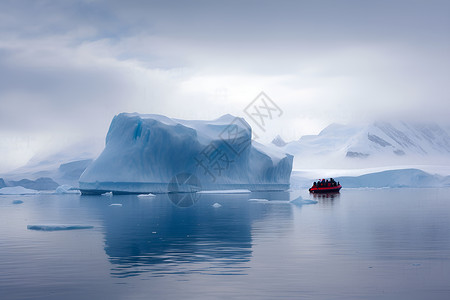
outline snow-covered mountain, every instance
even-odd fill
[[[90,138],[69,145],[62,149],[39,154],[34,157],[25,165],[19,168],[6,173],[0,174],[0,178],[3,178],[7,186],[14,186],[18,185],[26,187],[30,183],[25,184],[23,179],[35,182],[40,188],[37,189],[46,189],[49,185],[39,183],[44,183],[43,178],[50,178],[58,184],[67,184],[73,186],[78,186],[78,179],[85,169],[101,151],[104,143],[102,139],[96,139]],[[1,188],[1,180],[0,185]]]
[[[272,141],[271,143],[275,145],[276,146],[280,147],[284,147],[287,143],[284,141],[280,135],[277,135]]]
[[[398,122],[375,122],[363,125],[347,125],[333,124],[328,126],[317,135],[302,136],[298,141],[294,141],[278,147],[294,156],[294,168],[328,168],[371,167],[383,165],[422,164],[433,164],[450,163],[450,135],[445,129],[435,124]]]

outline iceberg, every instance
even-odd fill
[[[148,194],[138,194],[137,197],[142,198],[151,198],[157,196],[155,195],[150,193]]]
[[[60,185],[62,186],[58,186],[55,191],[55,194],[78,194],[81,193],[77,190],[79,189],[74,189],[72,186],[68,185]]]
[[[226,115],[212,121],[179,120],[153,114],[121,113],[113,118],[107,135],[105,148],[98,158],[86,168],[79,180],[79,186],[82,194],[100,194],[111,191],[116,194],[125,193],[143,194],[152,193],[195,192],[207,190],[217,190],[244,189],[252,191],[288,190],[293,156],[278,150],[270,149],[257,142],[251,140],[252,133],[251,128],[244,119]]]

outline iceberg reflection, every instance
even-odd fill
[[[151,276],[163,276],[167,274],[189,274],[193,273],[208,274],[245,274],[248,267],[246,263],[252,258],[252,221],[263,218],[272,211],[283,214],[284,219],[292,218],[290,204],[281,210],[273,207],[279,205],[269,205],[263,209],[257,209],[248,199],[256,196],[249,194],[212,194],[202,195],[192,207],[181,208],[174,205],[170,200],[167,194],[161,194],[151,198],[140,198],[134,195],[127,195],[115,196],[110,201],[117,203],[122,203],[122,207],[114,209],[104,207],[109,204],[101,201],[90,201],[99,198],[89,197],[84,198],[89,204],[97,207],[104,224],[105,250],[112,265],[111,274],[116,277],[124,277],[135,276],[147,273]],[[289,197],[288,193],[267,193],[264,197],[274,200],[278,199],[283,200]],[[218,202],[221,207],[214,206]]]

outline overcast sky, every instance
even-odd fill
[[[121,112],[157,113],[177,118],[198,119],[213,119],[227,113],[245,117],[243,110],[262,90],[283,110],[283,115],[269,123],[265,138],[270,139],[278,132],[287,140],[296,139],[305,134],[315,134],[331,122],[345,123],[392,117],[444,122],[450,111],[449,91],[450,73],[450,1],[360,1],[246,1],[113,1],[109,0],[61,1],[39,1],[1,0],[0,6],[0,173],[25,163],[34,155],[68,145],[84,138],[103,141],[112,117]]]

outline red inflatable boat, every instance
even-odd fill
[[[342,187],[340,184],[336,186],[328,186],[322,187],[314,186],[309,189],[309,192],[314,193],[334,193],[339,192]]]

